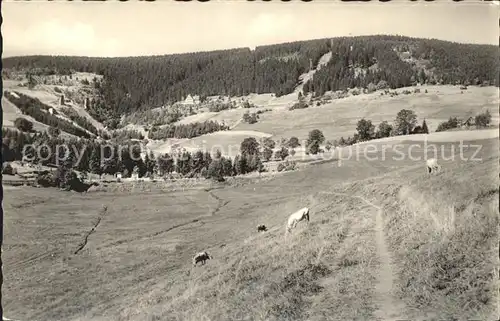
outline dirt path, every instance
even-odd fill
[[[216,200],[217,200],[218,203],[215,209],[210,211],[210,214],[207,216],[212,216],[216,214],[220,209],[229,203],[229,201],[225,201],[221,198],[216,195],[212,192],[212,189],[208,189],[206,190],[205,190],[209,195],[211,197]]]
[[[377,308],[376,312],[374,313],[378,320],[383,321],[397,321],[406,320],[403,310],[405,312],[404,304],[399,300],[393,296],[392,291],[394,287],[394,282],[395,278],[393,270],[393,263],[385,238],[383,216],[383,208],[360,196],[352,196],[346,193],[326,192],[321,192],[321,194],[326,194],[351,197],[359,199],[377,210],[375,218],[375,239],[377,246],[377,252],[380,262],[379,270],[377,274],[377,280],[375,290],[375,297]]]
[[[393,321],[404,320],[403,315],[404,307],[403,303],[393,297],[392,290],[394,287],[394,281],[393,264],[391,256],[386,243],[384,230],[383,213],[383,209],[363,198],[358,196],[358,198],[377,209],[375,230],[376,234],[377,252],[380,262],[380,266],[375,291],[378,297],[377,299],[379,307],[375,314],[376,317],[383,321]]]
[[[87,232],[86,232],[82,241],[74,253],[75,255],[79,253],[82,249],[83,250],[88,243],[88,240],[91,234],[95,232],[101,221],[107,212],[107,207],[104,207],[98,216],[96,220],[96,222],[91,229]]]
[[[242,122],[243,118],[241,118],[237,120],[236,123],[235,123],[231,126],[230,126],[229,130],[233,130],[234,129]]]

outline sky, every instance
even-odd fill
[[[131,1],[127,2],[109,1],[100,3],[57,1],[23,1],[3,0],[1,4],[3,45],[3,57],[25,55],[131,56],[156,55],[246,47],[286,42],[330,37],[381,34],[396,34],[415,37],[434,38],[464,43],[499,44],[499,4],[476,1],[456,2],[450,1],[439,1],[431,3],[402,1],[359,3],[328,2],[319,0],[307,3],[295,1],[283,3],[255,1],[215,0],[206,3],[163,1],[149,2]]]

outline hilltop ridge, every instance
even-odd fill
[[[110,122],[134,111],[150,109],[183,100],[188,95],[199,95],[201,100],[211,95],[244,96],[253,93],[274,93],[278,97],[294,92],[300,83],[304,91],[320,96],[327,91],[345,90],[353,87],[364,88],[376,86],[383,80],[392,89],[410,86],[415,83],[430,84],[498,85],[498,48],[491,45],[462,44],[432,39],[424,39],[396,36],[370,36],[328,38],[256,47],[254,52],[247,48],[159,56],[102,58],[55,56],[39,56],[11,57],[3,59],[3,66],[7,73],[20,71],[35,75],[69,75],[74,72],[88,72],[103,76],[96,88],[97,93],[89,108],[93,117],[102,122]],[[322,61],[322,68],[308,79],[298,79],[303,75],[316,68],[320,60],[326,53],[332,53],[327,62]]]

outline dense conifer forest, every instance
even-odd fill
[[[416,83],[480,85],[499,85],[499,72],[498,47],[490,45],[461,44],[431,39],[421,39],[398,36],[362,36],[302,41],[258,47],[253,51],[248,48],[158,56],[136,57],[102,58],[58,56],[39,56],[11,57],[3,59],[3,69],[28,70],[33,74],[69,74],[74,71],[97,73],[104,76],[103,81],[94,83],[100,94],[92,102],[90,110],[98,120],[113,118],[132,112],[169,104],[182,99],[189,94],[196,94],[202,97],[213,95],[245,95],[252,92],[261,93],[273,92],[278,96],[290,93],[297,84],[299,75],[309,70],[311,60],[314,68],[323,55],[332,50],[332,59],[304,85],[304,92],[314,91],[317,96],[328,90],[341,90],[349,88],[374,86],[382,82],[391,88],[398,88]]]

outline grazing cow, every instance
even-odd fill
[[[202,262],[202,265],[204,265],[206,261],[206,260],[213,259],[213,257],[209,255],[206,251],[205,251],[198,253],[194,256],[193,261],[193,265],[196,266],[198,262]]]
[[[262,224],[257,226],[257,231],[259,232],[263,231],[267,231],[267,227],[264,225]]]
[[[69,188],[69,190],[71,190],[75,191],[79,193],[87,193],[91,186],[99,186],[99,183],[95,182],[94,182],[90,184],[78,181],[78,182],[73,183]]]
[[[301,209],[290,215],[290,216],[287,223],[286,232],[290,233],[292,229],[296,227],[297,223],[305,219],[309,222],[309,208],[305,207]]]
[[[435,158],[431,158],[426,161],[427,171],[428,169],[428,174],[430,174],[437,171],[438,173],[441,169],[441,167],[438,163],[437,159]]]

